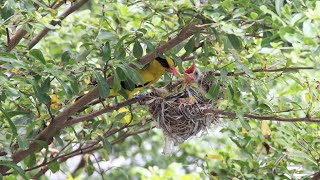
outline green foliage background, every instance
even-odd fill
[[[222,85],[219,90],[221,98],[214,101],[213,106],[221,110],[237,113],[233,119],[221,115],[221,121],[209,130],[209,134],[200,138],[195,138],[184,144],[170,157],[162,156],[163,138],[161,131],[151,129],[151,123],[124,129],[100,142],[105,147],[94,152],[86,162],[86,166],[73,174],[76,177],[95,177],[111,179],[232,179],[308,179],[319,171],[319,126],[317,122],[303,122],[312,119],[319,119],[319,73],[320,51],[319,47],[320,27],[320,1],[290,1],[278,0],[274,1],[262,0],[256,1],[240,0],[210,1],[104,1],[92,0],[55,26],[49,24],[71,5],[69,1],[56,11],[47,6],[55,1],[25,1],[3,0],[0,3],[1,12],[0,43],[0,125],[1,129],[0,144],[1,152],[7,153],[0,158],[10,169],[7,179],[15,179],[15,173],[31,178],[41,169],[26,170],[44,162],[48,162],[55,157],[56,149],[62,155],[72,151],[97,139],[112,125],[119,128],[125,125],[122,119],[124,114],[116,112],[103,114],[88,121],[64,128],[55,136],[52,145],[42,144],[44,150],[31,155],[18,164],[10,164],[11,154],[20,149],[27,149],[41,129],[50,123],[51,118],[73,103],[74,99],[84,94],[94,87],[87,84],[94,79],[103,82],[102,77],[113,75],[117,78],[111,86],[118,90],[120,80],[140,81],[139,77],[133,79],[128,65],[147,53],[154,52],[155,48],[171,39],[189,22],[198,22],[202,28],[193,36],[165,52],[186,67],[191,62],[182,62],[179,57],[186,53],[194,59],[201,71],[216,71],[214,78],[216,82]],[[66,175],[70,180],[73,167],[55,161],[49,164],[49,171],[41,179],[50,179],[51,173],[58,173],[60,178]],[[12,35],[22,28],[27,29],[27,35],[11,52],[7,51],[6,28]],[[150,116],[145,106],[134,104],[132,108],[133,112],[133,125]],[[248,113],[263,117],[275,116],[290,119],[301,118],[300,122],[267,122],[257,118],[245,118]],[[127,138],[122,142],[111,146],[110,142],[116,139],[127,130],[134,132],[148,127],[150,130]],[[29,50],[28,43],[45,27],[52,29],[35,47]],[[112,162],[116,159],[121,159],[124,163],[120,165],[112,164],[112,168],[97,165],[107,161]],[[103,108],[102,103],[88,107],[81,115]],[[167,74],[156,86],[160,87],[170,82],[170,78]],[[105,104],[113,103],[113,99],[106,99]],[[203,45],[194,52],[193,47]],[[107,63],[107,71],[102,72]]]

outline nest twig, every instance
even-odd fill
[[[218,114],[208,113],[204,113],[203,110],[208,108],[212,108],[210,104],[206,103],[202,104],[196,103],[191,104],[178,102],[174,99],[169,99],[150,95],[147,98],[146,104],[149,106],[149,110],[153,117],[156,121],[156,127],[162,129],[166,140],[164,150],[164,154],[171,154],[171,150],[174,145],[178,145],[184,142],[191,137],[201,134],[205,133],[212,123],[216,122],[218,118]]]

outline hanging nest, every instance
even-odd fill
[[[173,147],[180,144],[184,142],[191,137],[201,134],[206,133],[208,128],[215,122],[218,120],[218,115],[213,113],[204,113],[203,109],[204,110],[212,107],[211,103],[206,102],[204,103],[190,103],[186,101],[184,102],[178,101],[174,98],[170,99],[151,95],[146,97],[146,104],[149,108],[149,110],[153,117],[156,121],[156,127],[162,129],[165,137],[165,146],[163,152],[165,154],[171,154]]]

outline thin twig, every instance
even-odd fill
[[[81,7],[87,2],[90,0],[79,0],[81,1],[77,1],[74,5],[69,8],[64,12],[60,15],[58,16],[58,20],[53,20],[49,23],[53,26],[54,26],[58,24],[69,15],[80,8]],[[32,39],[28,45],[28,49],[32,49],[49,31],[51,31],[52,30],[46,27],[37,35],[37,36]]]
[[[268,120],[272,121],[291,122],[316,122],[320,123],[320,118],[318,117],[312,117],[294,118],[289,118],[277,116],[265,116],[251,113],[247,113],[243,115],[244,117],[257,120]],[[232,112],[231,112],[220,110],[215,109],[211,108],[207,108],[209,109],[206,109],[202,112],[209,113],[213,113],[228,116],[226,117],[232,118],[236,117],[236,113]]]
[[[63,127],[64,128],[73,124],[84,121],[88,120],[103,114],[107,112],[111,112],[111,111],[120,109],[122,107],[129,106],[127,105],[133,104],[139,101],[139,99],[137,98],[133,98],[128,100],[117,104],[118,105],[103,108],[103,109],[93,112],[89,114],[83,115],[78,116],[72,119],[67,121]]]
[[[254,72],[276,72],[288,70],[316,70],[316,68],[312,67],[285,67],[276,69],[261,68],[253,70],[251,71]],[[243,75],[247,73],[245,72],[231,72],[227,73],[227,77],[228,76]],[[221,73],[215,73],[212,75],[217,76],[221,76]]]
[[[19,29],[10,39],[10,43],[8,43],[7,52],[9,52],[15,47],[16,47],[21,40],[27,33],[28,32],[24,29]],[[58,2],[60,3],[54,4],[56,5],[51,8],[53,9],[58,9],[63,3],[63,1]],[[32,27],[29,23],[28,25],[31,30]]]
[[[69,117],[85,106],[90,102],[100,96],[99,91],[97,87],[96,87],[82,97],[77,101],[70,106],[66,108],[56,116],[54,120],[51,121],[49,125],[38,134],[34,141],[30,142],[29,148],[24,150],[19,150],[14,153],[11,157],[13,162],[17,163],[36,151],[40,151],[41,147],[37,142],[39,139],[46,142],[52,138],[56,133],[58,131],[65,127],[65,124]],[[158,47],[156,50],[157,53],[163,53],[180,43],[184,40],[193,35],[197,31],[196,23],[192,23],[185,26],[176,37],[173,38],[166,43]],[[146,64],[152,61],[156,54],[154,53],[150,53],[140,58],[139,62],[142,64]],[[0,173],[3,174],[9,170],[9,168],[5,166],[0,166]],[[113,77],[108,77],[107,82],[112,85]]]

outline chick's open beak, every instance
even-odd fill
[[[190,74],[194,72],[195,72],[196,66],[197,65],[193,62],[191,66],[183,72],[185,72],[185,74]]]
[[[175,67],[172,67],[168,69],[168,73],[169,72],[178,77],[180,76],[180,74]]]
[[[195,80],[195,74],[194,74],[196,70],[196,64],[193,62],[191,66],[184,71],[185,81],[188,83],[190,83]]]
[[[188,74],[189,73],[184,73],[185,79],[186,82],[189,83],[190,83],[195,80],[193,74],[194,73]]]

